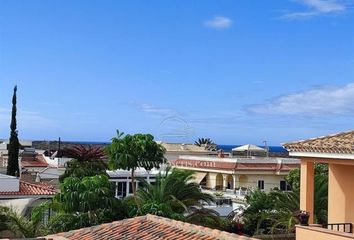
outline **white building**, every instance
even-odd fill
[[[205,189],[211,191],[218,191],[232,196],[236,193],[238,195],[244,195],[249,190],[258,188],[267,192],[275,188],[286,191],[288,188],[284,178],[293,168],[298,168],[300,163],[298,159],[292,158],[280,158],[258,157],[229,157],[225,158],[215,157],[191,156],[181,156],[176,160],[170,161],[171,165],[178,168],[191,170],[195,171],[195,180]]]
[[[21,181],[16,177],[0,174],[0,205],[3,206],[12,207],[19,213],[25,215],[28,209],[35,205],[53,198],[56,193],[54,189],[48,186],[40,184],[34,184],[22,181]]]
[[[131,171],[123,170],[117,170],[113,171],[106,171],[109,176],[109,181],[115,183],[116,187],[115,196],[118,198],[123,198],[132,194],[133,193],[132,189],[131,176]],[[154,169],[150,171],[146,171],[145,169],[141,168],[140,168],[135,171],[134,177],[135,175],[135,179],[136,189],[140,188],[139,187],[139,178],[141,179],[142,178],[151,183],[154,183],[156,179],[156,176],[159,172],[159,170]]]
[[[201,147],[194,144],[176,143],[157,142],[160,144],[166,149],[165,157],[168,161],[177,159],[180,157],[178,156],[188,155],[201,156],[205,156],[216,155],[217,153],[218,152],[206,150],[205,147]]]

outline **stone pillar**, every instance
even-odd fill
[[[237,175],[232,175],[233,177],[233,188],[235,194],[236,192],[236,185],[237,179]]]
[[[226,174],[222,174],[223,180],[223,191],[226,191],[227,185],[227,179],[228,175]]]
[[[216,175],[218,174],[214,173],[208,173],[207,176],[207,187],[211,189],[215,189],[216,187]]]
[[[301,159],[301,163],[300,190],[300,210],[304,210],[308,212],[309,212],[310,216],[309,220],[309,224],[313,224],[314,204],[314,163],[307,160]]]

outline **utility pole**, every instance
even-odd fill
[[[269,158],[269,148],[267,144],[267,141],[265,140],[263,141],[266,151],[266,157]]]

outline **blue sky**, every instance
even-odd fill
[[[12,88],[18,84],[18,108],[19,136],[24,139],[53,139],[93,141],[109,141],[117,129],[128,133],[145,132],[151,133],[161,140],[190,142],[199,137],[210,137],[220,144],[240,144],[247,143],[262,144],[263,139],[276,146],[283,142],[354,129],[354,1],[326,0],[271,0],[217,1],[213,0],[175,1],[28,1],[0,0],[0,138],[8,138]]]

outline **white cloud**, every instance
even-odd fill
[[[352,83],[342,87],[333,87],[319,88],[306,91],[283,96],[279,97],[264,104],[255,105],[249,106],[246,110],[249,112],[270,115],[287,115],[310,116],[354,115],[354,83]]]
[[[161,108],[148,104],[145,103],[138,106],[140,110],[146,113],[149,113],[157,115],[171,115],[175,114],[175,111],[172,110],[167,108]]]
[[[338,0],[294,0],[308,8],[307,9],[306,11],[294,12],[288,13],[282,16],[282,18],[291,19],[300,19],[309,18],[315,16],[321,15],[338,14],[343,12],[347,9],[347,5],[345,2]]]
[[[204,25],[207,27],[217,29],[225,29],[231,27],[231,26],[233,22],[231,19],[223,16],[214,16],[214,17],[204,22]]]
[[[41,115],[40,113],[32,111],[20,110],[17,113],[17,121],[18,125],[17,129],[20,131],[26,130],[41,129],[41,130],[46,127],[56,127],[58,124],[54,120]],[[0,107],[0,122],[1,130],[7,130],[9,131],[11,119],[11,109],[3,108]]]
[[[346,7],[343,2],[341,2],[337,0],[299,0],[299,2],[304,4],[316,11],[324,13],[329,13],[345,11]]]

